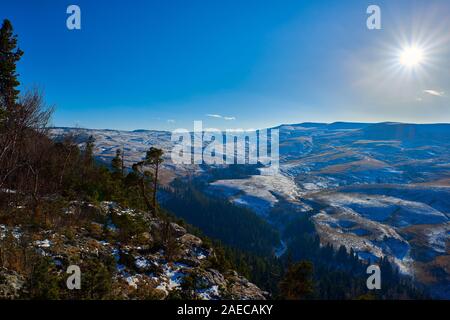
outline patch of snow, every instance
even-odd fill
[[[162,291],[168,292],[176,289],[180,287],[183,279],[185,277],[185,273],[183,273],[183,264],[166,264],[162,267],[164,268],[163,275],[159,278],[163,281],[158,285],[157,289],[164,290]]]
[[[272,175],[256,175],[246,179],[234,179],[220,180],[210,183],[210,189],[229,190],[235,190],[234,195],[228,191],[228,194],[232,196],[232,200],[234,203],[247,206],[259,213],[267,213],[278,201],[276,196],[280,196],[290,201],[295,202],[300,197],[301,193],[299,189],[292,178],[280,173]]]
[[[39,240],[37,240],[33,243],[40,248],[49,248],[52,244],[50,240],[46,239],[41,241]]]
[[[220,294],[218,285],[214,285],[209,288],[201,290],[198,290],[197,293],[203,300],[215,300],[220,298]]]
[[[278,258],[282,256],[287,250],[287,244],[282,240],[280,241],[280,245],[275,251],[275,256]]]
[[[429,244],[436,252],[445,254],[447,251],[447,245],[449,241],[450,225],[450,223],[448,223],[443,226],[441,226],[437,228],[433,228],[429,230],[427,235]]]
[[[150,264],[148,260],[143,257],[137,257],[135,261],[135,264],[137,268],[143,269],[148,268]]]
[[[132,286],[133,288],[137,289],[139,281],[140,280],[138,276],[136,275],[132,276],[129,276],[124,279],[127,281],[128,285]]]

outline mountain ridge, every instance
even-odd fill
[[[387,124],[410,125],[416,125],[420,126],[427,125],[450,125],[450,123],[443,122],[435,123],[423,123],[401,122],[390,121],[372,122],[362,122],[340,121],[325,123],[327,122],[312,122],[290,123],[285,123],[281,124],[271,127],[266,128],[280,128],[284,126],[292,126],[315,127],[322,127],[327,126],[332,127],[336,127],[340,125],[347,126],[368,126],[378,124]],[[60,129],[83,130],[98,130],[107,131],[130,132],[137,132],[135,133],[144,132],[170,132],[170,130],[152,129],[143,129],[143,128],[124,130],[126,129],[100,128],[74,127],[68,126],[53,126],[48,129]]]

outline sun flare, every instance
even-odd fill
[[[422,49],[418,47],[413,46],[411,47],[407,47],[403,49],[400,55],[400,62],[403,66],[408,67],[414,67],[421,64],[423,61],[423,51]]]

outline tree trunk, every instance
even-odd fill
[[[151,202],[147,195],[145,185],[145,180],[143,179],[141,179],[141,185],[140,183],[141,191],[142,195],[144,199],[144,201],[149,211],[152,211],[150,212],[154,213],[154,207],[153,207]]]
[[[153,200],[154,213],[156,217],[157,215],[157,205],[156,200],[157,190],[158,176],[159,166],[157,165],[156,164],[155,171],[153,185],[153,195],[152,202]]]

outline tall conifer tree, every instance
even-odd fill
[[[12,25],[9,20],[5,19],[0,30],[0,103],[3,113],[7,112],[13,109],[17,100],[20,91],[17,88],[20,84],[16,70],[16,64],[20,59],[24,52],[17,47],[17,35],[14,35]]]

